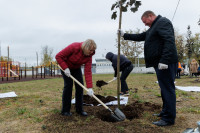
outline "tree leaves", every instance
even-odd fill
[[[113,13],[111,17],[111,19],[114,19],[114,21],[117,17],[117,11],[113,12]]]
[[[114,10],[114,9],[118,3],[117,1],[116,3],[112,5],[111,10],[111,11]]]
[[[122,12],[127,12],[127,7],[122,6]]]
[[[141,1],[137,1],[136,0],[135,5],[137,8],[141,5]]]
[[[135,3],[135,0],[130,0],[130,6],[134,5],[132,4]]]
[[[116,19],[117,17],[117,8],[121,7],[120,6],[119,3],[121,2],[122,3],[121,10],[122,8],[122,12],[127,12],[129,7],[130,7],[130,9],[134,14],[137,10],[138,11],[139,6],[141,6],[141,1],[133,0],[123,0],[119,1],[118,3],[118,1],[113,4],[111,8],[111,11],[113,11],[113,13],[111,17],[111,19]],[[135,7],[132,7],[133,6]]]
[[[127,0],[121,0],[122,2],[123,5],[126,1]]]
[[[130,9],[133,13],[139,10],[138,9],[138,8],[135,7]]]

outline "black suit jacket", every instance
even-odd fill
[[[126,40],[141,41],[145,41],[144,46],[144,54],[146,67],[157,67],[158,65],[158,63],[169,64],[176,63],[178,62],[177,51],[175,43],[174,29],[172,24],[171,21],[166,18],[159,15],[158,15],[154,21],[151,26],[147,31],[140,34],[129,34],[125,33],[124,35],[124,39]]]

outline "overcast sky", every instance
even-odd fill
[[[111,7],[117,0],[0,0],[0,32],[1,56],[7,56],[7,47],[10,46],[10,57],[15,61],[19,61],[22,63],[26,62],[31,65],[36,65],[36,51],[39,55],[39,63],[41,58],[41,48],[47,45],[51,48],[53,48],[53,54],[54,56],[61,50],[73,42],[81,42],[89,38],[93,39],[97,44],[97,49],[94,58],[104,58],[106,52],[113,51],[111,52],[117,53],[116,42],[119,17],[115,20],[110,19],[112,14]],[[137,13],[133,13],[129,10],[128,12],[122,14],[122,30],[135,30],[138,28],[142,30],[146,28],[140,19],[143,12],[147,10],[151,10],[155,12],[156,15],[161,15],[172,20],[176,8],[179,0],[141,0],[142,5]],[[178,29],[181,34],[186,34],[188,25],[190,25],[193,34],[200,32],[200,27],[197,23],[200,17],[200,0],[180,0],[176,13],[172,22],[175,28]]]

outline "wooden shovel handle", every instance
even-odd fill
[[[68,76],[71,78],[78,84],[86,91],[88,92],[88,89],[84,86],[76,79],[71,75]],[[111,109],[107,106],[93,94],[92,97],[94,98],[107,109],[109,110]],[[64,71],[58,64],[57,66],[64,72]]]
[[[108,83],[109,83],[115,80],[116,79],[113,79],[107,82]]]

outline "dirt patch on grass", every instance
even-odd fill
[[[154,82],[157,80],[155,75],[149,75],[140,74],[142,75],[131,74],[127,80],[128,85],[134,89],[130,89],[130,95],[128,99],[128,103],[125,107],[121,105],[120,110],[128,117],[124,121],[116,122],[111,122],[104,112],[108,111],[109,116],[111,113],[102,106],[84,106],[84,110],[88,113],[88,117],[83,117],[77,114],[73,104],[71,110],[73,116],[69,117],[60,115],[61,104],[62,100],[63,80],[64,79],[60,78],[53,80],[42,80],[39,82],[25,82],[21,83],[5,84],[1,86],[0,91],[5,92],[15,90],[19,97],[0,99],[0,132],[8,132],[10,133],[17,132],[58,133],[66,132],[67,133],[133,133],[182,133],[187,128],[196,128],[196,122],[200,120],[199,109],[200,92],[184,92],[176,89],[177,101],[177,114],[175,124],[176,125],[164,127],[159,127],[152,124],[152,122],[160,120],[160,118],[151,115],[161,111],[162,101],[158,84]],[[108,94],[112,96],[116,96],[116,85],[114,81],[110,84],[103,86],[101,90],[98,88],[93,88],[96,94],[104,95]],[[196,79],[182,76],[181,79],[177,79],[176,85],[183,86],[200,86],[199,82],[192,83]],[[106,78],[105,75],[93,75],[94,80],[103,79],[107,81],[113,77],[113,74]],[[118,106],[108,106],[113,110]],[[16,112],[20,110],[26,112]],[[73,97],[75,96],[73,91]],[[97,101],[93,99],[97,103]]]
[[[137,101],[135,101],[127,105],[123,105],[119,108],[125,115],[127,120],[118,122],[114,121],[113,120],[111,116],[111,112],[103,107],[104,106],[84,106],[84,110],[88,113],[88,117],[84,117],[77,115],[73,108],[72,111],[72,116],[68,117],[60,115],[60,113],[54,113],[46,117],[43,125],[42,128],[44,132],[81,132],[94,131],[95,132],[108,132],[109,130],[112,132],[120,132],[125,131],[125,127],[129,128],[133,126],[133,120],[136,119],[138,120],[140,118],[142,119],[144,112],[149,111],[147,112],[152,112],[157,111],[161,109],[161,105],[156,105],[152,103],[147,102],[141,103]],[[116,100],[116,98],[111,96],[107,97],[107,100],[105,97],[98,95],[98,98],[103,101],[106,102],[112,101],[113,99]],[[96,102],[93,103],[93,99],[86,97],[87,98],[87,103],[89,103],[96,104]],[[118,106],[109,106],[110,109],[114,111],[117,107]],[[152,128],[147,128],[144,130],[152,131],[153,126]],[[137,129],[136,131],[140,131],[141,130]],[[88,128],[84,131],[84,128]],[[135,128],[137,127],[138,128],[138,124]],[[143,123],[138,123],[141,124]]]
[[[87,104],[91,104],[95,106],[97,106],[99,103],[97,100],[87,95],[84,95],[83,98],[83,103]],[[108,102],[117,100],[118,99],[112,96],[108,96],[106,97],[99,95],[94,95],[104,103],[108,103]]]

